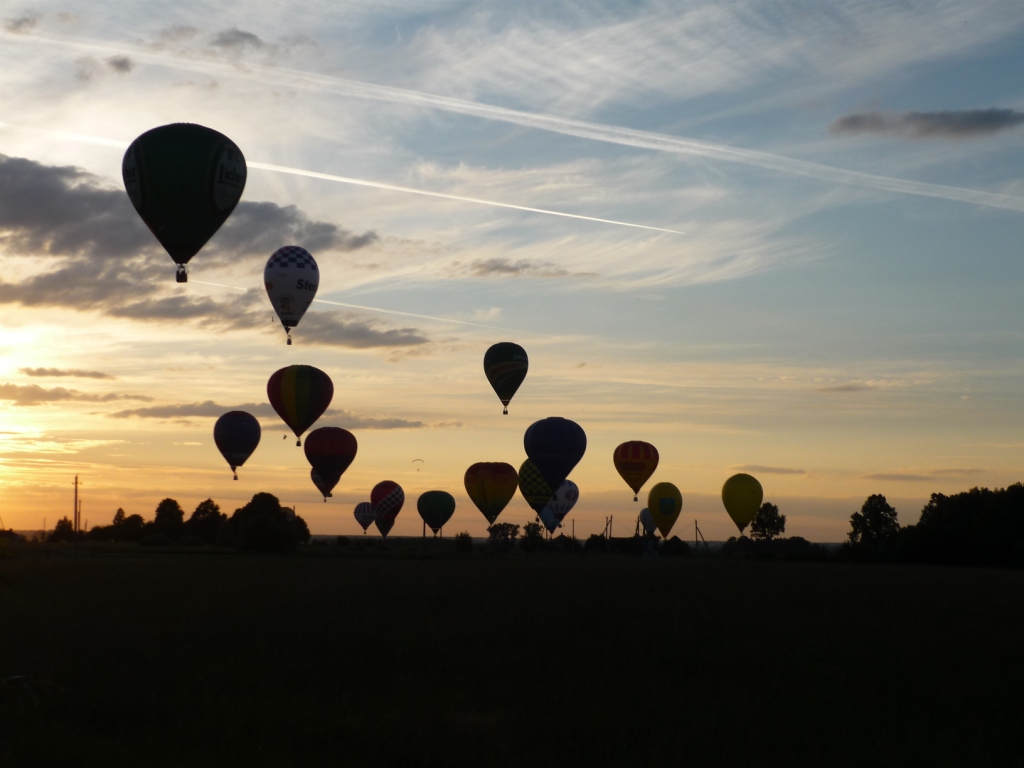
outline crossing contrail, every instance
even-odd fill
[[[926,183],[850,170],[775,154],[682,137],[518,110],[450,97],[272,66],[253,64],[238,65],[207,60],[185,58],[126,45],[1,32],[8,41],[42,43],[108,53],[129,54],[143,62],[196,72],[282,85],[349,97],[424,107],[597,141],[643,149],[727,161],[838,184],[850,185],[890,192],[923,196],[1024,212],[1024,198],[952,186]]]

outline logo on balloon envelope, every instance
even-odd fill
[[[237,204],[243,192],[247,176],[246,164],[240,152],[231,143],[224,143],[219,150],[215,166],[213,189],[213,199],[214,207],[217,212],[231,211]]]

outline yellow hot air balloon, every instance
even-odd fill
[[[680,491],[673,483],[661,482],[652,487],[648,496],[648,508],[653,519],[663,538],[667,538],[682,509],[683,501]]]
[[[725,508],[741,533],[755,518],[763,500],[763,489],[758,480],[749,474],[741,473],[729,478],[722,487],[722,498]]]

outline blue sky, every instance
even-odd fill
[[[600,531],[605,515],[636,516],[628,491],[611,469],[611,450],[624,439],[647,439],[662,450],[658,480],[675,481],[686,499],[682,519],[696,518],[717,539],[731,533],[716,491],[737,467],[750,467],[790,519],[790,533],[814,539],[841,539],[851,511],[870,493],[884,492],[910,522],[929,493],[1016,482],[1021,456],[1020,244],[1024,238],[1024,9],[1017,2],[935,2],[730,2],[569,4],[403,3],[174,3],[27,4],[5,8],[0,50],[0,155],[33,161],[34,180],[0,172],[9,200],[26,200],[63,165],[81,169],[65,184],[69,198],[120,188],[120,158],[127,143],[147,128],[175,121],[200,122],[230,135],[251,165],[244,201],[272,203],[283,228],[221,231],[193,261],[186,290],[173,284],[171,260],[145,243],[118,256],[138,283],[138,302],[122,289],[88,288],[90,265],[110,265],[118,228],[80,226],[69,245],[52,240],[62,212],[41,196],[41,217],[0,213],[5,313],[0,493],[8,525],[35,527],[70,504],[65,480],[80,472],[101,523],[118,507],[148,515],[165,494],[191,505],[210,495],[230,510],[258,489],[299,505],[316,532],[353,532],[352,508],[380,478],[398,479],[412,497],[435,486],[457,494],[455,526],[482,534],[484,522],[461,491],[461,474],[473,460],[522,461],[522,431],[534,419],[555,414],[577,419],[589,433],[590,449],[573,477],[582,488],[576,526]],[[268,373],[294,361],[316,364],[335,378],[334,423],[354,429],[361,447],[332,504],[319,506],[302,457],[282,446],[276,420],[264,419],[265,441],[234,484],[211,444],[212,419],[193,405],[263,403]],[[284,243],[308,246],[322,267],[321,299],[286,349],[260,288],[261,265]],[[531,352],[531,374],[504,420],[479,370],[484,348],[497,340],[517,340]],[[301,176],[294,170],[619,222],[603,223]],[[34,368],[99,371],[113,378],[29,375]],[[395,533],[419,530],[411,502]],[[519,498],[506,514],[519,523],[533,516]]]

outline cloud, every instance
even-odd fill
[[[414,328],[383,328],[372,321],[360,319],[347,313],[318,311],[306,314],[299,327],[293,331],[301,341],[329,346],[338,346],[362,349],[384,347],[407,347],[427,344],[429,340],[422,332]]]
[[[19,371],[29,377],[69,377],[103,379],[112,379],[116,377],[103,372],[78,369],[65,369],[38,367],[37,368],[24,367],[19,369]]]
[[[36,385],[18,385],[7,383],[0,383],[0,400],[9,401],[16,406],[33,406],[51,402],[69,401],[92,402],[107,402],[123,400],[132,400],[150,402],[154,398],[138,395],[116,394],[111,393],[103,395],[84,393],[76,390],[59,387],[47,389]]]
[[[839,393],[864,391],[873,388],[864,384],[851,383],[846,384],[814,388],[816,392],[835,392]]]
[[[217,418],[229,411],[241,410],[261,418],[277,418],[277,414],[269,404],[256,404],[250,403],[232,406],[216,404],[212,399],[197,403],[145,407],[118,411],[109,415],[113,418],[125,419],[133,417],[162,419]],[[320,424],[320,426],[337,426],[348,429],[372,429],[379,430],[423,428],[427,426],[424,422],[397,418],[381,418],[361,416],[350,411],[339,409],[327,409],[321,420],[330,420],[331,424]]]
[[[272,47],[253,33],[235,28],[224,30],[216,34],[211,43],[212,46],[232,50],[237,50],[254,49],[259,50]]]
[[[932,112],[870,112],[849,114],[839,118],[829,126],[829,132],[838,136],[872,133],[898,136],[911,139],[930,138],[945,138],[960,139],[991,135],[1024,124],[1024,113],[1011,109],[990,108],[984,109]]]
[[[860,479],[903,482],[932,482],[936,479],[930,475],[925,475],[902,473],[874,473],[872,474],[862,475]]]
[[[158,39],[163,42],[178,42],[189,39],[198,34],[199,30],[193,26],[185,25],[174,25],[161,29],[157,34]]]
[[[766,474],[793,475],[805,475],[806,471],[802,469],[786,467],[782,467],[763,465],[756,465],[752,464],[734,467],[735,470],[746,472],[756,472]]]
[[[514,261],[506,257],[495,257],[484,260],[480,259],[475,260],[468,265],[469,272],[472,276],[479,277],[505,276],[510,277],[542,277],[546,278],[565,277],[584,277],[595,276],[596,273],[572,273],[565,269],[559,267],[552,262],[544,262],[527,259],[519,259]],[[460,267],[461,262],[455,262],[453,266]]]
[[[126,74],[131,72],[134,67],[134,63],[128,56],[112,56],[105,60],[109,68],[120,74]]]
[[[943,469],[931,470],[929,474],[933,476],[942,477],[971,477],[986,474],[987,470],[979,468],[952,468],[948,469]]]
[[[38,24],[38,17],[34,16],[24,16],[5,20],[4,26],[7,31],[15,34],[29,32],[36,28]]]

